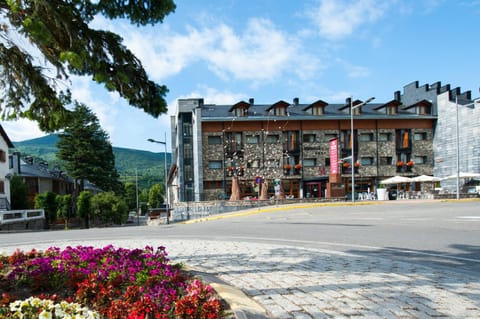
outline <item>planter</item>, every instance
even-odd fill
[[[388,193],[387,189],[383,188],[378,188],[376,189],[377,195],[377,199],[380,200],[388,200]]]

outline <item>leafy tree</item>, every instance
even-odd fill
[[[114,192],[103,192],[93,196],[92,201],[92,206],[94,213],[95,218],[102,223],[110,223],[121,224],[127,221],[128,210],[127,206],[123,200],[117,196],[116,196]]]
[[[69,175],[74,178],[81,181],[87,180],[104,190],[118,190],[120,187],[119,176],[115,167],[115,160],[111,144],[107,133],[102,130],[97,117],[85,105],[77,103],[70,117],[70,122],[63,133],[59,134],[58,149],[58,157],[65,162],[65,167]]]
[[[46,220],[46,228],[49,228],[49,224],[55,222],[55,221],[57,217],[57,209],[56,194],[52,192],[43,192],[45,193],[37,194],[35,197],[35,208],[38,209],[44,209]]]
[[[149,193],[148,202],[150,207],[152,208],[156,208],[160,206],[160,204],[164,203],[164,189],[163,185],[159,184],[155,184],[150,188]]]
[[[10,191],[11,201],[10,205],[12,210],[17,210],[26,209],[30,208],[30,204],[28,198],[28,186],[19,175],[14,175],[10,181]]]
[[[69,193],[65,195],[57,195],[56,197],[57,209],[57,215],[59,218],[63,218],[65,223],[65,229],[68,229],[68,222],[71,215],[72,205],[72,197]]]
[[[87,191],[81,191],[79,195],[77,201],[77,209],[78,215],[79,217],[84,219],[86,228],[89,228],[89,218],[91,214],[93,209],[92,206],[92,198],[93,196],[91,192]]]
[[[136,210],[137,204],[137,188],[135,184],[128,182],[126,182],[124,187],[125,191],[125,197],[124,195],[125,203],[126,203],[129,210]]]
[[[122,38],[116,34],[108,31],[91,29],[88,24],[97,16],[102,15],[109,19],[126,19],[137,26],[142,25],[161,23],[166,16],[175,10],[174,0],[138,0],[134,1],[90,0],[53,1],[49,0],[26,0],[24,1],[0,1],[0,13],[2,20],[0,51],[0,109],[2,119],[28,118],[37,121],[41,129],[48,131],[55,131],[68,123],[68,112],[65,107],[71,102],[71,94],[68,84],[69,75],[91,76],[94,81],[104,85],[107,90],[117,92],[133,106],[141,109],[155,117],[167,111],[167,104],[164,98],[169,89],[153,82],[149,79],[140,61],[122,43]]]

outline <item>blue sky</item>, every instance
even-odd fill
[[[332,0],[176,0],[177,9],[159,25],[139,28],[121,21],[95,20],[94,27],[111,30],[121,35],[125,43],[140,59],[153,80],[168,87],[169,114],[155,119],[137,109],[131,107],[116,94],[109,93],[87,78],[75,78],[72,85],[74,97],[88,106],[96,113],[114,146],[161,152],[164,146],[147,142],[148,137],[163,141],[165,132],[170,150],[170,115],[175,113],[178,98],[203,97],[206,103],[227,104],[254,98],[256,103],[267,104],[298,97],[301,103],[308,103],[321,99],[331,103],[343,102],[348,96],[362,100],[375,95],[375,102],[386,102],[393,99],[393,92],[414,81],[419,81],[420,85],[438,82],[471,91],[473,99],[479,97],[480,0],[463,1],[435,0],[362,0],[356,1]],[[35,123],[23,121],[1,123],[13,142],[42,136]]]

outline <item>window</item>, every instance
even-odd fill
[[[285,116],[286,114],[286,108],[284,107],[278,107],[274,108],[274,115],[277,116]]]
[[[247,163],[247,167],[250,168],[256,168],[260,167],[260,161],[259,159],[255,159],[253,160],[252,160]]]
[[[316,141],[316,135],[314,134],[304,134],[303,137],[303,142],[306,143],[312,143]]]
[[[246,143],[249,144],[258,144],[259,142],[259,135],[247,135],[246,138]]]
[[[248,110],[244,108],[238,108],[234,109],[234,115],[238,117],[244,117],[248,115]]]
[[[338,137],[337,134],[333,133],[329,133],[325,134],[325,139],[328,141],[334,139]]]
[[[393,161],[393,157],[380,157],[379,159],[380,165],[392,165]]]
[[[269,144],[274,144],[278,143],[279,139],[279,135],[267,135],[266,138],[266,143]]]
[[[6,162],[6,152],[4,150],[0,150],[0,162]]]
[[[360,164],[363,166],[369,166],[373,165],[374,160],[373,157],[362,157],[360,160]]]
[[[222,169],[222,161],[209,161],[208,164],[208,168],[211,169]]]
[[[3,194],[5,193],[5,182],[2,180],[0,180],[0,193]]]
[[[304,159],[303,162],[303,166],[306,167],[313,167],[317,166],[316,161],[316,159],[315,158],[312,158],[308,159]]]
[[[369,142],[374,140],[374,136],[373,133],[364,133],[360,134],[360,141],[365,142]]]
[[[315,115],[323,115],[324,113],[324,107],[320,106],[314,106],[312,109],[312,114]]]
[[[217,145],[222,144],[222,140],[220,136],[208,136],[208,145]]]
[[[397,113],[397,107],[395,106],[387,106],[386,109],[386,114],[389,115],[396,115]]]
[[[414,157],[413,161],[414,159],[415,164],[426,164],[427,162],[427,156],[414,156]]]
[[[325,162],[324,166],[330,166],[330,158],[325,158],[325,161],[324,164]]]
[[[378,138],[379,141],[381,142],[385,142],[392,141],[392,133],[379,133]]]
[[[422,141],[427,140],[427,133],[425,132],[418,132],[414,133],[414,140],[417,141]]]

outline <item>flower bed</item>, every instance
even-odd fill
[[[16,251],[13,255],[0,257],[0,318],[103,318],[152,319],[183,318],[187,319],[202,318],[211,319],[222,318],[223,310],[219,299],[211,287],[203,284],[200,280],[191,278],[177,265],[170,264],[163,246],[155,250],[148,246],[143,249],[117,249],[110,245],[103,248],[96,248],[84,246],[68,247],[63,250],[52,247],[43,252],[33,250],[29,252]]]

